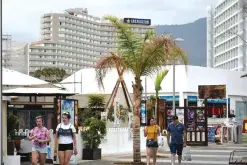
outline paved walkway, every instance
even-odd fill
[[[218,146],[213,144],[206,147],[192,147],[191,152],[192,157],[192,161],[185,161],[181,164],[186,165],[224,165],[229,164],[229,157],[231,152],[236,149],[247,149],[247,146],[231,144],[227,145],[220,145]],[[113,155],[101,158],[103,160],[89,161],[84,160],[80,161],[78,165],[112,165],[113,162],[119,162],[123,161],[124,162],[128,161],[132,161],[132,157],[131,153],[120,156],[121,155]],[[158,158],[157,163],[157,165],[170,165],[170,158],[163,158]],[[165,155],[169,157],[169,152],[160,152],[159,154],[163,156]],[[235,155],[238,157],[236,158],[240,158],[243,156],[239,155]],[[29,165],[29,163],[22,163],[22,165]],[[143,157],[142,160],[145,161],[145,157]],[[242,153],[245,154],[247,153]]]

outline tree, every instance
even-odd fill
[[[155,36],[153,31],[146,31],[144,38],[139,34],[133,32],[128,24],[124,24],[122,20],[116,17],[112,16],[106,16],[105,19],[111,22],[116,29],[118,34],[118,46],[116,52],[111,52],[109,56],[105,56],[97,63],[96,68],[96,78],[100,87],[103,87],[103,80],[106,75],[111,69],[116,68],[116,62],[123,68],[133,73],[134,77],[134,82],[132,82],[133,91],[134,95],[134,99],[133,124],[132,122],[133,130],[133,160],[135,164],[141,163],[140,140],[140,117],[141,97],[143,89],[141,82],[141,76],[149,76],[157,72],[163,68],[167,64],[174,60],[175,55],[177,59],[181,59],[185,63],[187,63],[187,57],[183,51],[175,44],[175,42],[171,36]]]
[[[39,78],[41,78],[42,74],[42,70],[40,69],[36,70],[34,73],[34,77]]]
[[[94,118],[100,119],[101,117],[101,111],[102,113],[105,109],[105,98],[103,94],[91,94],[89,95],[88,96],[88,103],[86,108],[80,110],[79,113],[79,120],[82,121],[86,121],[84,120],[92,117],[96,117]]]
[[[56,83],[62,81],[65,76],[67,75],[65,70],[62,68],[57,68],[53,67],[51,68],[47,68],[39,69],[34,72],[34,77],[38,78],[42,78],[46,81],[48,81],[52,83]]]
[[[166,71],[163,71],[157,74],[157,76],[155,80],[155,87],[156,95],[155,99],[156,97],[155,110],[155,118],[157,121],[158,108],[159,92],[161,89],[162,91],[161,84],[162,82],[165,77],[169,71],[168,70],[164,70]]]

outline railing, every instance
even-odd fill
[[[230,153],[229,164],[243,165],[247,165],[247,149],[245,150],[234,150],[234,151]]]

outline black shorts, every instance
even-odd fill
[[[170,146],[170,150],[172,154],[182,155],[183,148],[183,144],[171,144]]]
[[[149,142],[147,139],[146,143],[146,147],[151,148],[158,148],[158,143],[159,142],[155,141],[154,142],[151,146],[147,143]]]
[[[72,150],[73,152],[73,143],[69,143],[71,144],[59,144],[58,149],[58,151],[65,151]]]

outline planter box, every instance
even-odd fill
[[[15,144],[14,141],[7,141],[7,155],[14,155]]]
[[[9,156],[3,156],[3,159],[4,165],[21,165],[21,160],[19,155],[11,155]]]
[[[99,149],[83,149],[83,160],[96,160],[101,159],[101,148],[97,148]]]

